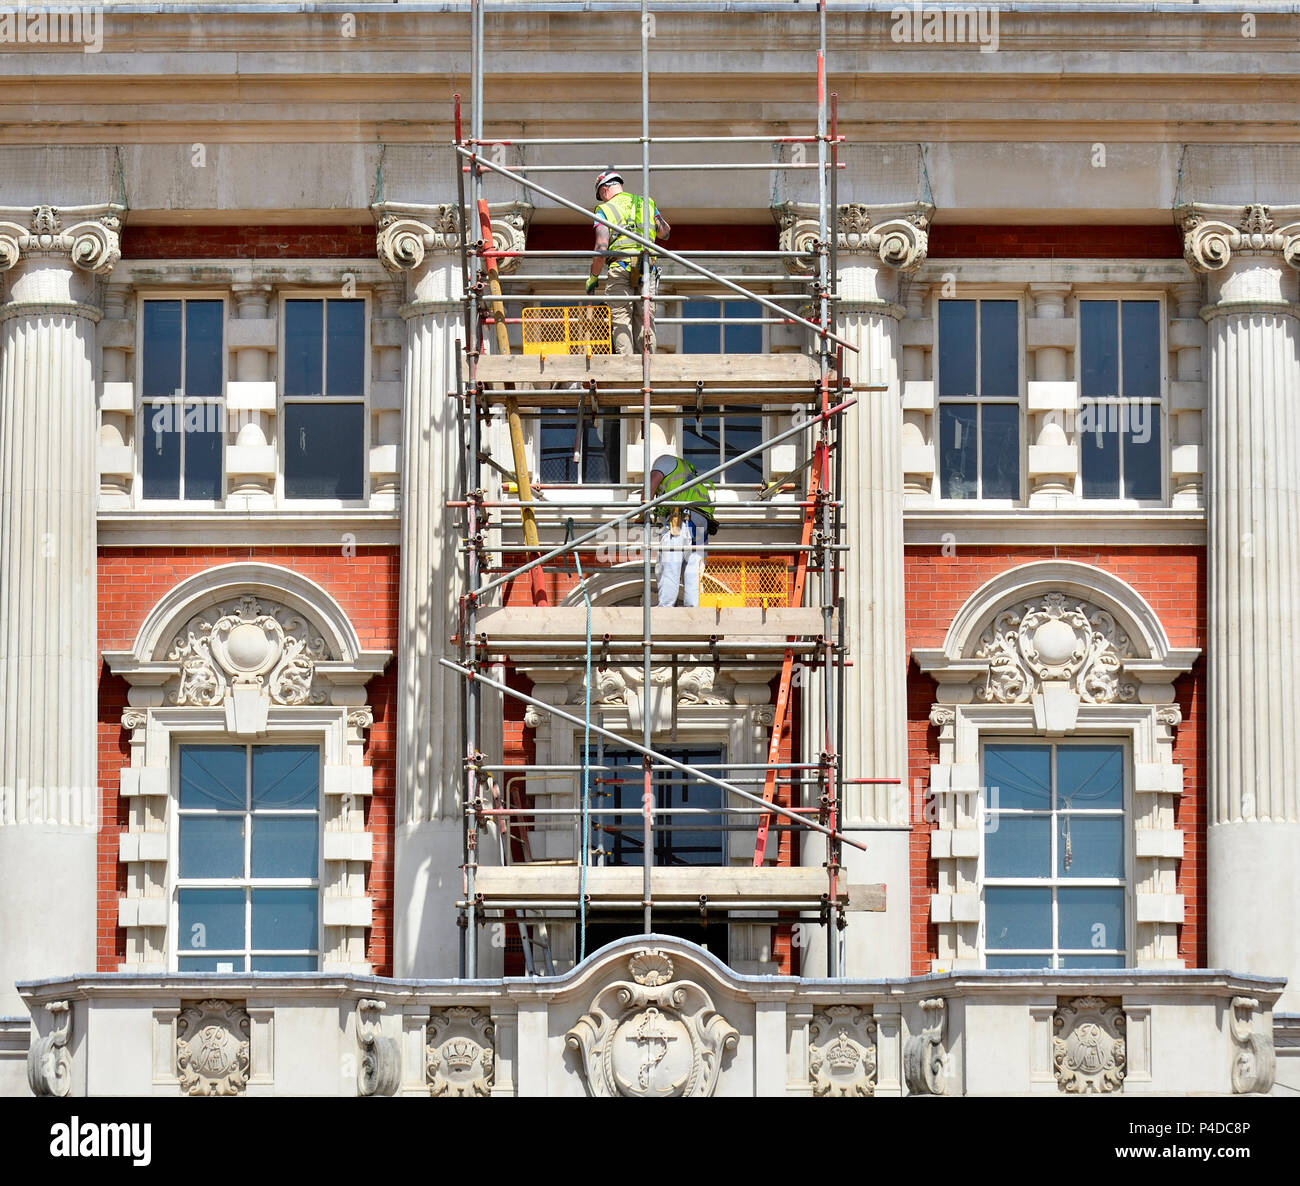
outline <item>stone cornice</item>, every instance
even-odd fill
[[[124,208],[113,203],[93,206],[61,207],[42,205],[25,209],[0,207],[0,272],[12,268],[23,258],[67,256],[77,268],[97,274],[108,274],[120,258],[120,233]]]
[[[1300,206],[1270,206],[1262,204],[1234,205],[1187,204],[1176,208],[1175,213],[1184,234],[1184,255],[1190,265],[1198,271],[1213,272],[1226,268],[1234,255],[1280,255],[1283,261],[1293,268],[1300,269]]]
[[[465,232],[465,219],[454,203],[428,206],[379,202],[371,206],[377,225],[376,251],[381,262],[392,272],[409,271],[419,267],[430,254],[459,252]],[[530,204],[518,202],[490,204],[493,249],[503,253],[523,250],[533,209]],[[517,268],[517,259],[506,258],[499,261],[499,271],[504,274]],[[471,243],[477,239],[475,222],[469,238]]]
[[[883,265],[904,272],[913,272],[924,262],[928,247],[928,227],[935,208],[928,203],[918,202],[890,205],[840,204],[835,215],[838,251],[853,254],[875,254]],[[817,207],[811,203],[787,202],[772,208],[780,229],[780,250],[805,252],[815,250],[819,246],[820,230]],[[793,271],[808,272],[790,260],[787,265]]]

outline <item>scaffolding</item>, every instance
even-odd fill
[[[464,890],[456,904],[462,939],[461,976],[478,976],[479,929],[493,921],[517,928],[528,974],[553,972],[548,926],[573,925],[575,961],[585,956],[592,919],[638,917],[646,934],[656,918],[743,913],[743,923],[787,926],[810,920],[827,928],[827,974],[838,975],[849,909],[883,909],[883,887],[848,887],[842,875],[842,846],[866,847],[841,826],[845,783],[898,779],[847,779],[838,755],[845,722],[844,679],[842,451],[837,448],[845,412],[873,387],[849,390],[842,353],[854,348],[834,332],[836,237],[830,230],[840,161],[835,96],[826,91],[826,2],[818,1],[816,131],[802,136],[650,136],[649,4],[640,0],[641,135],[619,137],[491,139],[484,130],[484,1],[471,0],[470,128],[455,97],[455,156],[460,209],[470,215],[461,248],[466,333],[457,392],[463,447],[462,496],[448,502],[461,543],[466,591],[459,599],[457,659],[440,662],[462,676]],[[654,239],[648,202],[640,228],[621,227],[537,180],[538,173],[596,174],[602,164],[504,164],[503,149],[639,146],[641,195],[650,195],[652,170],[807,169],[816,170],[818,234],[805,251],[674,251]],[[798,542],[696,544],[705,557],[699,609],[654,609],[654,560],[664,546],[651,537],[650,513],[674,501],[675,492],[651,495],[654,417],[753,416],[764,412],[791,417],[791,424],[697,475],[707,482],[788,442],[805,441],[804,462],[764,485],[753,499],[714,508],[722,527],[759,509],[799,529]],[[671,670],[668,698],[674,738],[682,664],[721,667],[778,673],[765,762],[700,762],[655,738],[654,670]],[[592,260],[592,250],[501,250],[494,243],[483,183],[493,173],[637,244],[641,292],[626,298],[529,291],[538,283],[569,288],[545,261]],[[596,503],[531,477],[523,430],[559,410],[572,417],[580,481],[585,423],[639,423],[642,453],[640,486],[602,482],[627,503]],[[742,299],[762,311],[742,323],[801,327],[814,345],[799,354],[654,354],[649,347],[655,303],[680,310],[657,324],[709,324],[713,318],[687,318],[683,301]],[[482,751],[483,694],[487,688],[574,728],[577,749],[573,763],[495,762]],[[490,674],[494,667],[523,660],[583,673],[583,703],[560,707]],[[640,729],[606,727],[592,679],[618,664],[640,666]],[[573,328],[620,299],[641,319],[641,356],[612,354]],[[772,145],[773,162],[651,163],[656,145]],[[670,833],[722,836],[723,865],[656,864],[657,847]],[[770,864],[769,840],[816,834],[827,844],[823,868]],[[510,353],[509,326],[522,324],[527,307],[531,324],[558,317],[561,348]],[[641,607],[592,604],[592,582],[619,573],[639,572]],[[796,761],[795,670],[810,675],[801,685],[803,719],[819,722],[820,744]],[[513,470],[484,447],[485,428],[503,414],[511,432]],[[534,856],[533,842],[558,828],[574,835],[573,860]],[[720,792],[718,807],[679,806],[672,789],[695,785]],[[725,836],[753,835],[754,853],[748,866],[727,865]],[[633,559],[607,560],[608,539],[641,524]],[[651,267],[672,265],[679,291],[654,293]],[[519,784],[544,780],[547,797],[570,805],[538,807]],[[480,845],[496,829],[501,865],[480,862]],[[504,259],[541,262],[542,271],[500,275]],[[640,851],[640,867],[611,860],[624,844]],[[638,787],[639,804],[603,806]],[[504,483],[500,498],[488,497],[491,476]],[[572,314],[542,311],[560,301]]]

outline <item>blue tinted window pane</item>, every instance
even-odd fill
[[[724,352],[731,354],[762,354],[762,326],[757,324],[747,325],[728,324],[724,327]],[[763,307],[753,302],[737,301],[728,301],[723,303],[726,318],[755,318],[770,315]]]
[[[1041,969],[1050,967],[1051,959],[1050,955],[1025,954],[1027,955],[990,955],[986,957],[985,964],[987,969],[1002,970],[1010,970]]]
[[[178,962],[178,971],[184,973],[206,972],[224,974],[244,971],[244,955],[206,956],[194,957],[181,953]]]
[[[255,746],[252,758],[252,805],[254,809],[287,809],[310,810],[317,808],[319,800],[319,752],[317,748],[304,746]]]
[[[1047,877],[1051,869],[1051,817],[1037,817],[1021,818],[1005,815],[992,815],[987,818],[985,837],[985,870],[988,877]]]
[[[178,892],[178,954],[206,950],[244,949],[245,892],[241,889],[183,889]]]
[[[1126,967],[1126,960],[1124,955],[1117,955],[1065,955],[1060,958],[1060,967],[1067,969],[1117,969]]]
[[[1058,875],[1063,877],[1123,879],[1124,875],[1124,822],[1121,816],[1093,818],[1073,814],[1064,814],[1059,817],[1058,858]]]
[[[1051,948],[1051,889],[988,887],[985,891],[986,947],[993,949],[1016,948]]]
[[[746,415],[732,412],[727,415],[725,423],[724,460],[732,459],[758,446],[763,438],[762,417],[755,415]],[[748,460],[734,465],[720,475],[719,482],[732,484],[761,483],[763,479],[762,456],[756,455]]]
[[[181,328],[182,302],[178,300],[145,301],[143,311],[142,397],[146,400],[160,396],[173,397],[181,387]]]
[[[1163,465],[1161,450],[1159,408],[1153,404],[1124,405],[1130,414],[1130,429],[1124,434],[1123,443],[1124,456],[1123,460],[1125,497],[1136,499],[1158,499],[1161,495]]]
[[[1025,810],[1049,810],[1051,806],[1050,779],[1050,749],[1046,746],[999,745],[990,744],[985,747],[984,767],[985,801],[990,808]]]
[[[185,417],[184,448],[184,498],[218,500],[221,496],[223,458],[222,407],[215,403],[196,403],[187,405]]]
[[[940,404],[940,475],[941,497],[949,499],[973,498],[978,496],[978,449],[976,435],[978,409],[976,405]]]
[[[718,829],[723,817],[719,814],[709,817],[674,815],[664,817],[664,822],[675,825],[705,824],[700,830],[690,827],[660,832],[656,838],[656,863],[675,865],[718,865],[724,862],[724,837]],[[656,799],[660,807],[666,809],[680,807],[718,812],[722,806],[722,792],[719,788],[679,773],[666,772],[656,775]],[[695,750],[689,760],[705,765],[721,763],[726,758],[720,750],[707,751]]]
[[[318,956],[279,956],[253,955],[251,959],[251,970],[267,972],[313,972],[318,970]]]
[[[243,817],[180,816],[179,837],[179,874],[181,878],[203,878],[242,877],[244,869]]]
[[[1020,481],[1019,408],[1015,404],[985,404],[981,406],[982,462],[982,496],[986,498],[1013,499],[1020,496]]]
[[[619,429],[617,421],[612,419],[586,423],[584,427],[583,481],[590,484],[603,484],[616,482],[621,472],[619,461]]]
[[[939,308],[939,396],[976,395],[976,302],[972,300],[940,300]]]
[[[1160,346],[1159,303],[1155,301],[1123,301],[1122,306],[1122,338],[1123,394],[1129,398],[1158,398],[1160,394]]]
[[[1059,947],[1066,948],[1122,949],[1125,945],[1124,918],[1124,889],[1070,888],[1058,890]]]
[[[1058,801],[1060,809],[1123,809],[1123,749],[1113,745],[1063,745],[1057,748],[1057,775]]]
[[[287,496],[291,498],[321,498],[358,499],[363,496],[364,422],[364,406],[360,404],[312,404],[292,403],[286,405],[285,482]]]
[[[576,415],[551,413],[542,421],[541,430],[539,478],[542,483],[572,484],[578,481],[578,468],[581,458],[581,448],[578,444]]]
[[[323,393],[323,300],[287,300],[285,304],[285,357],[284,370],[286,395],[318,395]]]
[[[254,878],[315,878],[318,873],[318,817],[274,817],[254,816],[251,852],[251,873]]]
[[[205,396],[220,396],[222,392],[223,358],[223,303],[218,300],[191,300],[185,303],[185,394],[190,397]]]
[[[718,415],[702,417],[698,422],[693,419],[683,419],[683,457],[694,465],[699,471],[710,469],[719,464],[721,453],[720,421]]]
[[[1119,395],[1118,320],[1118,301],[1080,301],[1079,305],[1081,362],[1080,367],[1080,393],[1084,398]]]
[[[364,315],[366,302],[359,300],[329,300],[327,307],[328,328],[327,339],[327,394],[333,396],[364,395],[365,332]]]
[[[154,403],[143,406],[144,420],[141,436],[143,495],[144,499],[175,499],[180,497],[181,443],[184,416],[179,403],[159,398]]]
[[[1018,306],[1016,301],[987,300],[980,302],[980,394],[984,396],[1013,396],[1019,394],[1018,345]]]
[[[252,891],[252,947],[265,950],[289,949],[317,949],[318,890],[313,889],[259,889]]]
[[[243,810],[245,805],[246,752],[243,746],[185,746],[180,749],[180,806],[184,808],[218,810]]]
[[[721,328],[716,322],[712,324],[683,324],[682,329],[682,352],[689,354],[718,354],[721,349]],[[719,318],[720,302],[714,301],[685,301],[682,306],[682,316],[689,319],[710,318]]]
[[[1084,498],[1119,498],[1120,433],[1104,428],[1106,421],[1113,418],[1111,411],[1116,405],[1103,405],[1096,408],[1094,414],[1095,429],[1081,431],[1079,435],[1080,457]]]

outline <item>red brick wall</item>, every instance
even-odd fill
[[[230,226],[126,226],[122,236],[122,254],[124,259],[146,259],[317,258],[374,259],[376,252],[376,233],[373,225],[306,226],[282,225],[252,226],[242,224]]]
[[[927,257],[931,259],[954,258],[1036,258],[1177,259],[1183,257],[1182,234],[1172,225],[1131,226],[1091,226],[1072,223],[1061,225],[1007,225],[951,224],[940,222],[930,227]]]
[[[1206,626],[1205,550],[1201,547],[1146,547],[1098,549],[1056,546],[1018,548],[959,546],[954,556],[943,556],[940,546],[908,548],[905,563],[908,648],[941,646],[953,616],[982,584],[1007,569],[1042,559],[1070,560],[1094,565],[1126,581],[1151,604],[1174,647],[1204,646]],[[1177,826],[1186,830],[1186,845],[1177,891],[1185,896],[1186,918],[1180,933],[1179,954],[1192,967],[1206,966],[1205,895],[1205,759],[1203,713],[1206,668],[1203,660],[1175,686],[1184,721],[1175,732],[1173,760],[1184,767],[1184,791],[1177,808]],[[929,765],[938,758],[937,730],[928,721],[936,683],[910,664],[908,691],[908,780],[913,818],[911,854],[912,966],[914,974],[928,973],[931,959],[937,958],[935,929],[929,924],[929,895],[937,890],[937,869],[929,854],[931,824],[924,819],[924,790],[928,783]]]
[[[395,548],[358,547],[354,557],[344,557],[336,547],[204,548],[154,547],[102,549],[99,556],[99,644],[102,650],[129,650],[142,622],[154,605],[179,582],[218,565],[250,560],[285,567],[318,583],[342,606],[365,648],[397,650],[398,556]],[[374,925],[369,935],[367,956],[379,976],[392,974],[393,820],[396,770],[397,657],[367,686],[376,721],[367,736],[365,758],[374,771],[374,793],[367,807],[366,827],[375,836],[367,889],[374,901]],[[98,969],[112,972],[125,956],[125,933],[117,927],[117,901],[125,892],[125,867],[118,863],[118,837],[128,822],[128,802],[119,799],[119,770],[129,763],[129,748],[120,722],[126,702],[127,684],[101,666],[99,694],[98,747],[102,822],[99,837]]]

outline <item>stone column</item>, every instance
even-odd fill
[[[0,309],[0,903],[0,1014],[21,1011],[14,980],[95,970],[97,785],[95,740],[98,655],[96,632],[96,499],[98,488],[95,377],[96,276],[108,273],[119,258],[120,206],[57,208],[43,206],[28,210],[0,209],[0,272],[8,272],[7,297]]]
[[[465,591],[456,515],[445,502],[461,496],[458,485],[462,459],[457,404],[448,395],[456,390],[457,343],[465,337],[459,251],[462,226],[456,205],[415,206],[380,203],[373,208],[378,221],[377,252],[386,268],[405,275],[407,301],[398,310],[407,327],[403,372],[398,748],[395,873],[394,974],[400,977],[450,977],[458,975],[460,935],[454,903],[461,897],[463,853],[461,802],[464,749],[460,725],[461,677],[440,666],[438,660],[454,654],[449,639],[457,632],[459,596]],[[521,247],[526,215],[516,210],[493,227],[499,248]],[[484,698],[483,716],[500,711],[500,700]],[[490,845],[484,845],[479,858],[491,862]],[[492,974],[491,963],[479,968],[483,975]]]
[[[1300,1012],[1300,933],[1295,914],[1300,895],[1300,815],[1297,811],[1297,740],[1300,733],[1300,369],[1295,268],[1300,267],[1300,208],[1190,206],[1181,210],[1188,262],[1207,275],[1206,409],[1208,558],[1209,784],[1208,837],[1208,956],[1211,967],[1287,976],[1290,985],[1277,1007],[1283,1012]]]
[[[906,311],[899,302],[900,274],[917,269],[925,257],[930,206],[920,203],[890,207],[845,204],[838,209],[839,265],[837,332],[858,349],[844,354],[847,377],[856,388],[883,385],[883,391],[856,390],[858,404],[848,413],[842,436],[847,551],[842,582],[851,662],[845,679],[846,730],[838,745],[846,778],[899,778],[899,785],[847,785],[843,823],[880,830],[852,833],[869,851],[843,847],[844,879],[851,884],[884,883],[889,887],[886,912],[850,914],[841,974],[855,977],[908,975],[910,971],[909,824],[907,781],[906,648],[903,567],[903,485],[900,321]],[[801,247],[818,229],[805,215],[803,221],[787,221],[784,241]],[[809,968],[819,976],[826,964],[819,931],[809,946]],[[804,864],[823,862],[824,847],[805,837]]]

